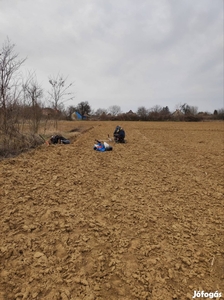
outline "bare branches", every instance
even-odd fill
[[[22,86],[25,98],[28,100],[29,104],[33,105],[38,104],[39,100],[42,98],[43,94],[43,90],[39,84],[38,83],[36,78],[36,74],[34,72],[32,73],[29,72],[28,77],[28,79],[24,82]]]
[[[11,107],[16,103],[20,94],[19,86],[18,71],[26,59],[19,59],[18,54],[13,51],[15,46],[13,43],[12,45],[8,38],[5,43],[4,43],[0,52],[0,110],[1,108],[0,121],[1,129],[6,133],[8,129],[9,120],[12,115],[11,111]]]
[[[68,78],[65,78],[61,75],[59,74],[55,77],[50,77],[49,80],[50,86],[51,84],[51,89],[48,93],[50,97],[50,101],[56,113],[55,116],[56,117],[55,122],[55,126],[57,130],[57,121],[59,117],[59,113],[60,109],[64,102],[74,99],[73,93],[69,91],[70,89],[73,85],[73,83],[68,84],[66,83],[67,79]]]
[[[14,49],[15,45],[13,44],[8,40],[3,45],[0,57],[0,74],[1,94],[2,98],[5,94],[5,93],[16,83],[11,81],[16,78],[17,72],[26,59],[20,59],[18,58],[18,54],[14,52]]]
[[[108,110],[112,116],[116,116],[120,114],[121,113],[121,109],[120,106],[116,105],[112,105],[114,106],[110,106],[108,109]]]
[[[67,78],[65,78],[61,75],[59,74],[55,77],[51,77],[49,78],[49,82],[51,86],[51,89],[48,93],[50,97],[52,105],[54,109],[58,110],[60,104],[70,100],[74,99],[73,93],[68,90],[73,86],[74,83],[71,83],[67,85],[66,82]]]
[[[33,133],[37,133],[38,131],[39,125],[41,118],[42,114],[41,109],[41,99],[43,95],[43,91],[42,87],[38,84],[36,77],[36,75],[33,71],[33,73],[29,73],[28,79],[26,81],[22,86],[24,95],[24,98],[30,108],[30,114],[29,112],[31,123],[31,128]]]

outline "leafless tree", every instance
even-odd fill
[[[156,105],[152,107],[149,111],[149,120],[156,121],[160,120],[161,118],[162,107],[160,105]]]
[[[224,120],[224,108],[220,109],[217,111],[217,119]]]
[[[146,119],[147,121],[148,115],[148,109],[147,109],[143,106],[139,107],[137,110],[137,114],[140,118],[140,119],[145,121]]]
[[[52,76],[49,78],[49,82],[51,86],[51,90],[48,93],[50,97],[50,102],[56,113],[55,124],[56,129],[57,129],[58,123],[58,117],[60,113],[60,109],[64,102],[74,99],[74,96],[72,92],[70,92],[70,88],[72,87],[74,83],[72,83],[66,84],[67,78],[62,77],[64,76],[59,74],[56,77]]]
[[[160,113],[162,111],[162,107],[160,105],[157,105],[153,106],[150,110],[151,112],[156,113]]]
[[[186,103],[182,104],[177,104],[180,106],[178,107],[181,112],[185,115],[196,115],[198,111],[198,107],[194,106],[191,106]]]
[[[37,81],[35,73],[29,73],[28,78],[24,84],[22,85],[23,89],[25,102],[28,106],[30,108],[30,112],[29,117],[31,124],[31,130],[34,134],[38,132],[39,125],[41,118],[41,99],[43,96],[43,90],[42,88]]]
[[[196,106],[190,106],[190,108],[191,114],[196,115],[198,112],[198,107]]]
[[[19,59],[18,54],[14,51],[15,45],[11,43],[8,38],[5,43],[4,43],[0,52],[0,126],[1,129],[4,133],[8,133],[8,131],[13,129],[13,123],[12,119],[15,114],[15,105],[16,107],[21,92],[20,85],[19,69],[26,59]]]
[[[110,106],[108,109],[109,113],[113,116],[116,116],[121,113],[121,107],[117,105],[112,105],[114,106]]]
[[[95,111],[95,115],[97,116],[101,116],[103,114],[107,114],[107,110],[105,109],[99,108]]]

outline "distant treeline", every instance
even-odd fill
[[[178,106],[180,107],[171,113],[168,107],[161,107],[157,105],[150,109],[146,109],[145,107],[139,107],[136,112],[131,111],[124,113],[120,112],[115,114],[113,112],[113,106],[107,111],[99,109],[91,116],[91,119],[108,120],[134,121],[178,121],[193,122],[213,120],[224,120],[224,109],[216,110],[212,113],[204,112],[198,112],[196,107],[190,106],[186,104]]]

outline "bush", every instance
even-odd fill
[[[44,143],[44,141],[39,135],[31,134],[21,134],[17,132],[12,136],[4,135],[1,136],[0,145],[0,159],[15,156],[30,149],[34,148]]]

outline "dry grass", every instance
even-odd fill
[[[68,139],[72,142],[82,133],[87,131],[93,126],[89,122],[75,121],[59,121],[58,124],[58,129],[56,130],[53,122],[48,122],[47,127],[45,122],[41,123],[37,134],[30,133],[30,127],[29,123],[23,125],[21,132],[13,132],[12,134],[8,135],[1,134],[0,141],[0,159],[16,156],[21,153],[37,147],[43,144],[53,135],[60,134]]]

